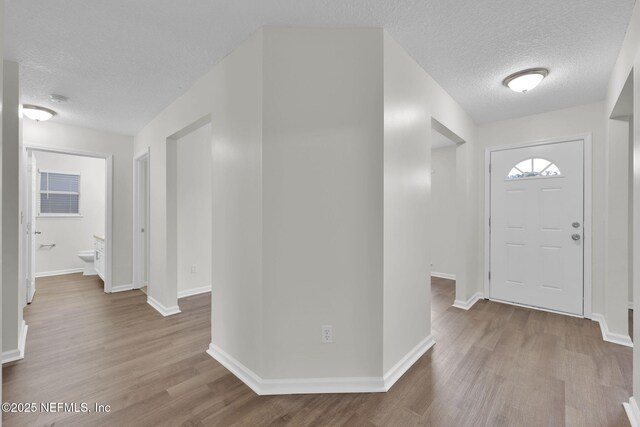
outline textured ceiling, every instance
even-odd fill
[[[621,45],[635,0],[394,0],[382,1],[360,0],[108,0],[6,0],[5,58],[21,62],[24,101],[54,108],[60,113],[55,121],[133,135],[216,63],[260,27],[270,25],[335,27],[384,27],[462,106],[478,124],[576,105],[604,99],[608,78]],[[535,66],[549,67],[550,75],[537,89],[524,95],[511,92],[501,85],[501,80],[512,72]],[[50,93],[64,94],[71,99],[67,104],[57,105],[47,100]]]

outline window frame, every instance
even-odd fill
[[[37,203],[37,218],[82,218],[81,199],[82,201],[82,174],[79,172],[37,169],[38,176],[37,183],[37,192],[38,196]],[[46,194],[77,194],[78,198],[78,213],[42,213],[42,208],[41,197],[43,193]],[[50,174],[71,175],[78,177],[78,192],[54,191],[43,191],[41,187],[42,173]]]
[[[556,162],[544,157],[530,157],[521,160],[514,164],[509,171],[505,177],[505,181],[514,181],[535,179],[561,178],[565,176],[560,169]],[[524,174],[529,173],[536,172],[533,163],[536,160],[543,160],[550,163],[542,169],[537,175],[526,176],[512,177],[511,173],[515,168],[519,171]],[[526,161],[532,161],[532,171],[523,171],[519,168],[517,166]],[[558,170],[558,174],[554,175],[542,175],[543,172],[550,168],[550,167],[554,167]]]

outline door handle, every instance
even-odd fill
[[[39,235],[43,233],[40,231],[34,231],[35,236],[36,235]]]
[[[572,240],[577,241],[581,239],[581,235],[577,233],[571,235]]]

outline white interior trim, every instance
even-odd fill
[[[431,275],[433,277],[434,277],[452,280],[456,281],[456,275],[454,274],[443,273],[437,272],[433,272],[432,270]]]
[[[166,307],[160,303],[155,299],[147,294],[147,303],[150,305],[165,317],[177,314],[181,312],[181,311],[177,305],[170,307]]]
[[[210,284],[209,286],[200,287],[187,290],[179,291],[178,292],[178,299],[191,296],[202,294],[206,293],[211,292],[212,288]]]
[[[628,417],[631,427],[640,427],[640,410],[637,403],[636,399],[634,397],[630,397],[629,402],[622,403]]]
[[[149,179],[150,175],[150,150],[148,147],[145,152],[133,159],[133,176],[134,180],[133,185],[133,225],[133,288],[140,288],[146,285],[144,278],[144,269],[148,267],[148,262],[145,266],[143,261],[144,257],[143,253],[144,249],[143,241],[143,237],[139,231],[141,227],[141,222],[139,217],[142,210],[142,206],[146,201],[141,197],[144,193],[142,186],[142,172],[141,163],[147,161],[147,180],[150,188],[151,184]],[[147,212],[147,226],[145,236],[148,243],[150,232],[148,213]]]
[[[431,335],[423,340],[382,377],[306,378],[280,379],[263,379],[251,370],[211,342],[207,353],[226,368],[258,395],[314,394],[319,393],[362,393],[387,392],[401,376],[428,350],[436,343]]]
[[[383,377],[385,391],[388,391],[396,382],[401,377],[410,369],[413,364],[429,350],[435,343],[434,337],[430,335],[425,338],[391,368]]]
[[[28,326],[23,319],[20,329],[20,334],[18,342],[18,348],[2,352],[2,364],[3,364],[23,359],[25,353],[27,330],[28,332]]]
[[[84,270],[84,268],[72,268],[74,269],[54,270],[56,271],[40,272],[35,274],[36,279],[37,278],[48,277],[64,275],[78,273],[82,273]]]
[[[468,310],[479,300],[484,298],[484,296],[482,292],[478,292],[471,297],[471,298],[466,301],[458,300],[456,299],[453,304],[453,307],[460,308],[458,309]]]
[[[583,317],[592,319],[592,198],[592,133],[585,133],[571,136],[491,147],[485,148],[485,163],[484,178],[485,182],[484,211],[484,294],[487,299],[491,299],[489,275],[490,267],[490,238],[489,221],[491,205],[489,172],[491,153],[497,151],[575,141],[582,140],[584,145],[584,200],[584,215],[583,240],[584,244],[583,281]]]
[[[129,284],[125,285],[113,286],[111,290],[111,293],[116,293],[126,291],[133,290],[134,288],[132,284]]]
[[[105,182],[106,188],[105,217],[105,252],[107,256],[106,263],[106,269],[104,281],[104,291],[110,294],[112,285],[113,255],[113,159],[113,155],[109,154],[51,147],[25,144],[25,150],[32,151],[62,154],[105,159],[106,178]],[[23,198],[27,203],[27,197]]]
[[[630,336],[611,332],[608,327],[605,316],[601,314],[597,313],[592,313],[591,320],[595,321],[599,323],[603,339],[605,341],[629,347],[633,347],[633,343]]]
[[[628,309],[633,310],[634,306],[634,305],[633,301],[629,301],[628,304]]]

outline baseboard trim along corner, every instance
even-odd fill
[[[133,290],[134,288],[135,287],[131,284],[128,284],[124,285],[112,286],[111,291],[111,293],[115,293]]]
[[[210,284],[209,286],[205,286],[186,290],[180,291],[178,293],[178,299],[187,297],[206,293],[211,292],[212,288]]]
[[[640,410],[638,406],[637,402],[634,397],[631,397],[628,402],[623,403],[623,406],[628,417],[631,427],[640,427]]]
[[[633,343],[630,337],[622,334],[614,333],[610,331],[604,315],[597,313],[592,313],[591,320],[595,321],[599,323],[603,339],[605,341],[629,347],[633,347]]]
[[[20,330],[20,335],[18,341],[18,347],[19,348],[2,352],[2,359],[1,363],[3,364],[23,359],[25,353],[27,330],[28,332],[28,326],[23,319]]]
[[[40,272],[35,274],[35,277],[38,278],[50,277],[71,274],[77,273],[81,273],[85,270],[82,268],[72,268],[74,269],[55,270],[57,271]]]
[[[435,343],[434,337],[430,334],[420,342],[385,374],[383,378],[384,382],[385,391],[388,391],[396,382],[399,379],[410,369],[413,364],[429,350]]]
[[[220,348],[214,344],[210,343],[207,353],[227,369],[258,395],[318,394],[329,393],[365,393],[386,392],[421,356],[433,346],[435,342],[431,335],[423,340],[382,377],[351,377],[329,378],[303,378],[281,379],[263,379],[250,369]]]
[[[165,317],[177,314],[181,312],[178,305],[170,307],[166,307],[161,304],[156,300],[150,296],[147,296],[147,303],[150,305]]]
[[[434,277],[445,279],[447,279],[455,281],[456,279],[456,275],[454,274],[443,273],[437,272],[431,272],[431,276]]]
[[[472,296],[469,300],[465,301],[455,299],[453,306],[454,307],[465,310],[469,310],[476,302],[483,298],[483,294],[482,292],[478,292]]]

